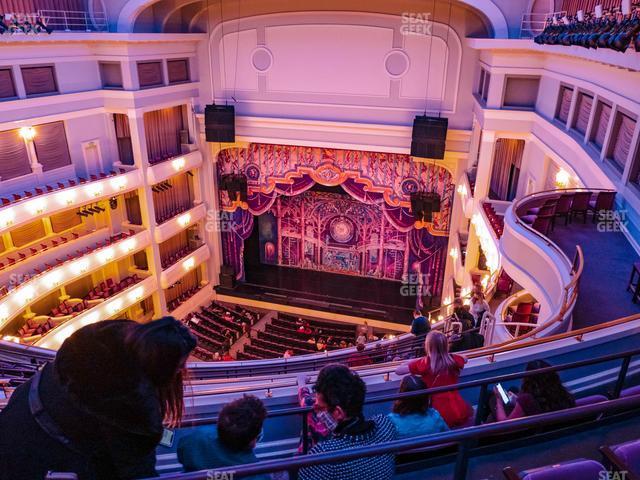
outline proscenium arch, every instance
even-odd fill
[[[490,23],[494,34],[494,38],[509,38],[507,21],[501,10],[494,4],[492,0],[456,0],[463,4],[468,5],[485,16]],[[128,0],[118,15],[117,32],[132,32],[137,18],[144,9],[162,0]]]

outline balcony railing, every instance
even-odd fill
[[[94,12],[92,15],[85,11],[48,10],[39,10],[38,15],[45,19],[46,25],[56,31],[106,31],[108,27],[106,16],[104,12]]]
[[[523,13],[521,21],[520,38],[533,38],[544,30],[549,19],[556,18],[561,18],[567,15],[567,11],[557,11],[559,12],[541,13]]]

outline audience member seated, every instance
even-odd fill
[[[454,320],[460,322],[462,325],[462,330],[463,332],[474,328],[475,319],[468,309],[464,304],[461,298],[456,298],[453,303],[453,312],[452,316]]]
[[[470,330],[457,335],[453,335],[450,340],[450,351],[451,353],[464,351],[484,347],[485,337],[474,330]],[[493,318],[491,314],[486,314],[492,318]]]
[[[310,454],[323,453],[371,446],[397,439],[397,433],[393,424],[386,415],[378,415],[366,420],[363,414],[363,406],[366,393],[366,385],[360,377],[343,365],[331,364],[322,368],[318,375],[315,386],[317,410],[328,412],[337,424],[332,438],[319,443],[310,450]],[[343,480],[370,480],[374,475],[377,480],[392,479],[394,472],[394,454],[387,454],[369,457],[364,457],[337,464],[322,464],[302,468],[299,473],[300,480],[324,480],[328,479]]]
[[[155,476],[156,448],[163,434],[163,422],[171,426],[179,426],[183,411],[183,370],[190,352],[195,348],[196,342],[189,330],[171,316],[145,324],[127,320],[112,320],[91,324],[76,331],[63,343],[54,360],[16,390],[1,414],[0,453],[1,477],[16,480],[43,479],[50,470],[76,473],[80,479],[129,479]],[[37,418],[31,413],[34,402],[43,406]]]
[[[177,450],[178,460],[187,472],[259,462],[253,450],[263,435],[263,425],[267,412],[261,400],[254,396],[245,395],[225,405],[219,413],[216,432],[209,429],[200,429],[183,437],[179,442]],[[244,478],[256,480],[269,480],[271,475],[258,475]]]
[[[400,375],[420,375],[427,388],[440,387],[457,384],[460,373],[466,362],[464,357],[450,354],[448,348],[448,339],[444,334],[438,331],[431,331],[427,336],[425,342],[425,349],[426,355],[422,358],[413,360],[397,368],[395,374]],[[464,400],[456,389],[444,392],[437,393],[432,396],[432,405],[442,416],[450,428],[465,426],[469,421],[473,412],[470,406]]]
[[[307,434],[307,450],[313,447],[317,444],[330,438],[337,425],[333,417],[325,410],[321,409],[316,401],[316,397],[306,385],[308,378],[306,374],[302,374],[297,378],[298,388],[298,400],[300,407],[314,407],[312,411],[307,414],[307,423],[308,427]],[[303,439],[301,440],[298,451],[303,454],[304,448]]]
[[[431,328],[427,318],[423,315],[421,311],[417,309],[413,311],[413,320],[411,325],[411,329],[410,333],[416,336],[424,335],[428,333]]]
[[[430,407],[430,399],[428,394],[423,394],[410,397],[401,398],[395,401],[393,405],[392,413],[389,414],[389,418],[395,425],[399,438],[430,434],[443,432],[450,430],[438,411]],[[408,375],[403,378],[400,386],[399,393],[416,392],[427,388],[421,377],[417,376]]]
[[[358,343],[356,347],[356,352],[349,356],[347,360],[347,365],[352,368],[363,366],[370,365],[374,362],[365,351],[366,345],[363,343]]]
[[[536,374],[523,378],[519,393],[509,392],[510,402],[505,405],[500,399],[500,397],[495,390],[491,407],[493,408],[495,402],[494,418],[498,421],[523,417],[575,407],[575,400],[573,396],[563,385],[557,371]],[[535,360],[527,364],[526,368],[527,372],[552,366],[544,360]]]
[[[484,313],[491,313],[489,304],[485,299],[483,292],[479,291],[475,291],[470,301],[470,312],[474,319],[474,324],[475,328],[479,328],[483,319]]]

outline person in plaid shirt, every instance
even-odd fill
[[[331,438],[332,433],[336,426],[335,420],[325,411],[319,411],[315,408],[315,403],[316,397],[309,387],[306,386],[308,378],[305,374],[298,377],[298,399],[300,407],[314,407],[312,411],[307,414],[307,421],[308,425],[307,436],[307,450],[311,448],[320,442]],[[304,450],[304,440],[302,437],[300,443],[298,450],[299,453],[306,453]]]

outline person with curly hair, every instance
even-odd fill
[[[495,392],[496,403],[495,407],[495,417],[497,421],[518,418],[570,408],[575,406],[575,400],[573,396],[563,385],[557,372],[549,371],[528,376],[524,378],[518,395],[512,394],[511,401],[506,405],[501,401],[499,395]],[[536,360],[528,363],[526,367],[527,372],[550,367],[549,363],[543,360]]]
[[[337,425],[331,438],[320,442],[309,451],[310,455],[376,445],[394,440],[398,437],[393,424],[386,415],[377,415],[367,420],[362,413],[366,392],[366,386],[363,380],[346,366],[337,364],[331,364],[322,368],[318,375],[315,386],[317,410],[326,412],[333,418]],[[299,480],[370,480],[374,473],[377,480],[387,480],[393,477],[395,466],[393,453],[359,458],[340,463],[314,465],[300,469]]]

